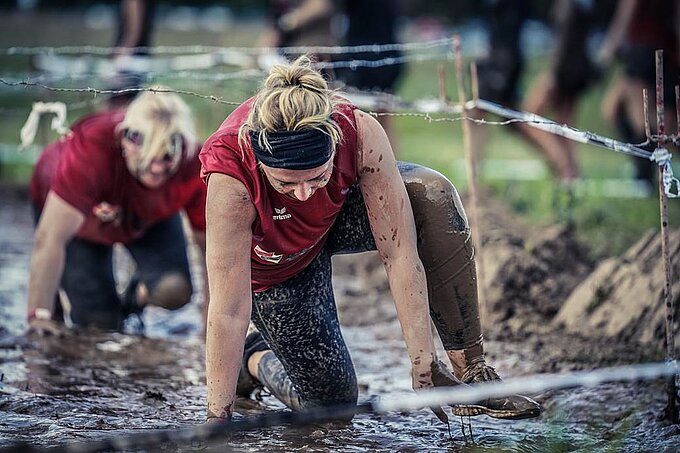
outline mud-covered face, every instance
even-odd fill
[[[127,129],[123,133],[122,142],[123,154],[129,171],[146,187],[154,189],[162,186],[170,177],[176,173],[183,155],[184,144],[184,140],[181,134],[176,133],[171,135],[165,143],[161,145],[162,149],[157,146],[153,153],[154,157],[150,159],[146,159],[142,152],[145,136],[140,132]]]
[[[315,191],[326,186],[330,179],[334,168],[333,161],[333,155],[328,162],[321,166],[306,170],[295,170],[276,168],[260,165],[260,167],[271,185],[278,192],[300,201],[306,201],[313,195]]]

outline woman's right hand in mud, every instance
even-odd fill
[[[456,378],[448,369],[444,363],[439,360],[435,360],[430,365],[429,370],[419,370],[413,367],[413,386],[414,390],[445,386],[449,386],[464,385],[463,382]],[[448,417],[441,407],[435,406],[430,408],[441,422],[448,424]]]
[[[62,324],[53,320],[49,319],[34,319],[30,321],[29,320],[27,334],[30,335],[36,335],[40,337],[52,336],[56,337],[60,337],[64,335],[63,326]]]
[[[447,387],[452,386],[465,385],[462,381],[455,377],[441,360],[436,360],[431,363],[431,378],[434,387]],[[448,423],[448,418],[445,412],[439,406],[431,408],[437,417],[444,423]]]

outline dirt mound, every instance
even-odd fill
[[[571,330],[610,337],[623,342],[639,342],[653,345],[663,350],[665,334],[665,305],[663,291],[665,283],[661,250],[661,238],[659,233],[650,232],[642,238],[623,257],[604,260],[591,275],[577,287],[566,301],[556,317],[555,322]],[[672,268],[672,274],[676,277],[671,291],[675,298],[675,319],[678,319],[678,295],[680,291],[680,229],[671,231],[669,239]],[[680,345],[677,334],[675,340],[676,348]]]
[[[537,324],[542,324],[554,317],[560,309],[562,304],[572,291],[592,270],[592,262],[586,249],[575,239],[572,231],[568,228],[560,226],[553,226],[539,233],[531,239],[513,238],[508,241],[501,238],[483,243],[483,252],[485,267],[486,296],[488,311],[488,319],[484,320],[485,330],[495,336],[518,335],[529,335]]]

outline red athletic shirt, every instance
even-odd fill
[[[181,210],[185,210],[193,227],[199,230],[205,230],[205,206],[206,188],[200,177],[200,163],[197,157],[182,161],[178,170],[164,185],[156,189],[145,188],[129,171],[123,157],[116,127],[124,118],[124,111],[108,111],[87,116],[74,125],[71,133],[46,147],[36,164],[30,185],[31,194],[34,205],[41,211],[50,190],[85,215],[85,220],[76,237],[103,244],[126,243],[138,238],[155,223],[169,218]],[[103,222],[93,214],[93,209],[104,201],[121,211],[113,222]]]
[[[277,192],[259,169],[248,137],[241,150],[238,139],[238,130],[246,120],[254,99],[250,99],[236,109],[206,142],[200,154],[202,166],[201,175],[206,181],[211,173],[222,173],[239,180],[247,188],[257,212],[257,217],[252,225],[251,266],[252,289],[256,292],[264,291],[291,278],[308,266],[322,248],[329,232],[344,202],[349,188],[357,182],[356,158],[357,136],[354,114],[355,107],[349,104],[339,106],[333,118],[340,127],[343,137],[334,159],[334,167],[329,184],[319,189],[306,201],[299,201]]]

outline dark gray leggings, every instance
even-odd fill
[[[253,321],[275,354],[266,354],[258,367],[259,377],[276,397],[293,409],[356,403],[358,391],[355,371],[338,322],[331,277],[331,255],[376,250],[360,189],[356,185],[348,194],[347,199],[330,232],[324,248],[310,265],[295,277],[266,291],[253,294]],[[458,195],[452,184],[440,174],[424,167],[399,162],[399,169],[406,186],[413,209],[418,236],[418,251],[426,270],[431,316],[447,350],[461,349],[480,344],[482,338],[478,314],[476,276],[469,226]]]
[[[70,316],[73,323],[80,326],[91,326],[113,330],[121,330],[123,322],[128,313],[117,293],[112,261],[113,253],[112,246],[75,238],[67,244],[65,265],[61,281],[61,287],[67,294],[71,307]],[[124,245],[129,251],[137,265],[132,281],[145,283],[151,294],[162,277],[171,273],[182,275],[186,278],[187,286],[191,286],[190,270],[186,250],[186,243],[180,215],[176,214],[171,218],[157,223],[146,231],[142,237]],[[129,291],[135,291],[133,286]]]

